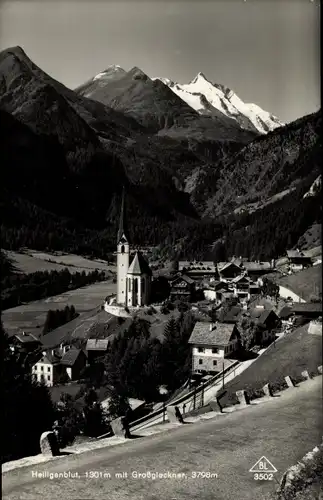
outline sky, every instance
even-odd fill
[[[71,88],[75,88],[110,65],[117,64],[128,70],[137,65],[151,77],[167,77],[182,83],[189,83],[198,72],[203,72],[210,81],[225,85],[233,90],[246,102],[254,102],[286,123],[315,111],[320,107],[319,0],[145,0],[0,0],[0,50],[19,45],[36,64],[53,77]]]

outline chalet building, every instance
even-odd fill
[[[243,274],[243,269],[241,264],[240,261],[233,261],[229,262],[222,262],[218,263],[217,268],[219,275],[220,280],[228,283],[232,282],[232,280],[238,277]]]
[[[208,283],[203,286],[203,290],[205,298],[209,300],[215,301],[218,303],[222,302],[224,300],[225,294],[229,292],[229,287],[227,283],[219,281],[215,281],[215,282]]]
[[[217,267],[213,261],[178,261],[178,271],[183,273],[191,278],[195,280],[200,280],[204,278],[209,278],[211,282],[216,279],[218,275],[217,271]]]
[[[288,325],[292,325],[293,321],[294,314],[292,308],[289,306],[285,306],[278,312],[278,316],[281,321],[282,325],[286,326]]]
[[[95,339],[91,338],[87,340],[86,349],[88,357],[88,363],[91,364],[99,357],[103,357],[105,354],[107,350],[109,344],[109,340],[108,338],[100,339]]]
[[[57,383],[59,379],[62,374],[62,368],[60,365],[61,358],[55,349],[47,352],[44,351],[42,356],[38,362],[33,365],[32,370],[32,375],[36,381],[40,382],[44,382],[48,386],[52,386]]]
[[[295,316],[302,316],[306,318],[313,319],[322,316],[322,303],[294,303],[291,307],[292,311]]]
[[[70,348],[62,357],[60,363],[62,367],[65,367],[68,376],[70,380],[78,380],[82,371],[87,364],[87,357],[84,351],[80,349]]]
[[[273,309],[269,310],[264,310],[260,308],[255,308],[250,311],[250,317],[254,320],[255,320],[257,324],[264,326],[266,329],[271,330],[276,328],[280,325],[281,321],[279,317]]]
[[[178,276],[174,279],[171,282],[170,296],[171,300],[180,300],[190,302],[194,300],[195,292],[195,281],[187,275],[183,274]]]
[[[230,365],[229,357],[235,354],[240,348],[240,335],[239,331],[235,325],[215,323],[197,322],[194,327],[193,331],[189,340],[192,350],[192,372],[213,374],[223,370]]]
[[[251,283],[249,287],[249,291],[250,299],[258,295],[260,295],[261,291],[261,287],[259,283]]]
[[[79,349],[70,346],[66,346],[61,349],[54,349],[42,352],[42,356],[32,367],[32,375],[36,381],[40,382],[42,381],[48,386],[52,386],[59,382],[61,376],[65,374],[69,377],[70,380],[75,380],[79,378],[80,373],[87,363],[87,359],[85,353]]]
[[[275,261],[273,260],[270,262],[262,262],[258,261],[254,262],[244,262],[242,263],[243,267],[247,273],[247,274],[252,281],[255,282],[262,276],[273,271],[275,268]]]
[[[243,310],[239,305],[231,307],[225,314],[221,315],[221,311],[220,314],[220,319],[219,319],[221,323],[233,324],[237,324],[241,317]]]
[[[238,298],[240,302],[248,302],[250,299],[250,291],[251,279],[246,275],[241,275],[234,278],[231,282],[231,284],[233,288],[234,296]]]
[[[24,353],[31,353],[41,346],[41,342],[40,341],[37,337],[30,333],[30,334],[23,332],[21,334],[17,334],[12,337],[11,337],[10,341],[11,343],[19,352]]]
[[[312,262],[311,258],[304,253],[298,250],[298,249],[296,250],[289,250],[288,249],[287,254],[289,265],[291,271],[299,271],[311,266]]]

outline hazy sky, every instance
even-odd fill
[[[19,44],[34,62],[53,77],[73,89],[111,64],[118,64],[127,70],[137,65],[150,76],[164,76],[183,83],[189,82],[199,71],[203,72],[210,80],[231,87],[245,102],[254,102],[277,116],[284,121],[289,121],[317,110],[320,105],[319,58],[319,0],[181,0],[151,0],[147,1],[129,0],[0,0],[0,50]]]

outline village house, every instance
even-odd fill
[[[232,282],[233,279],[238,277],[239,276],[243,273],[242,262],[239,260],[233,260],[235,261],[227,262],[222,262],[218,263],[217,268],[219,275],[220,281],[228,282],[228,283]]]
[[[88,356],[88,363],[91,364],[99,357],[103,357],[105,354],[107,350],[109,343],[109,339],[107,338],[100,339],[94,338],[90,338],[89,340],[88,338],[86,345],[86,349]]]
[[[231,281],[231,286],[233,287],[234,297],[237,297],[241,303],[245,303],[249,301],[250,299],[250,290],[251,280],[246,274],[238,276]]]
[[[181,274],[177,276],[171,281],[170,296],[171,300],[180,300],[190,302],[194,300],[195,292],[195,281],[185,274]]]
[[[255,340],[256,344],[261,345],[265,345],[275,340],[277,327],[281,326],[281,321],[277,314],[276,314],[274,310],[267,310],[259,308],[255,308],[250,311],[250,317],[255,323],[261,327],[257,333],[257,337]]]
[[[10,340],[11,344],[16,348],[18,352],[24,353],[26,354],[31,353],[41,346],[41,342],[40,341],[37,337],[30,333],[27,333],[23,331],[22,333],[12,336]]]
[[[219,316],[219,321],[221,321],[221,323],[233,324],[237,324],[240,319],[243,309],[238,305],[234,306],[232,306],[229,310],[224,313],[221,314],[221,310],[220,309]]]
[[[63,355],[60,362],[61,366],[65,368],[68,376],[70,380],[78,380],[82,371],[85,367],[87,363],[87,357],[84,351],[80,349],[77,349],[72,347],[72,348],[66,351]]]
[[[227,283],[219,281],[214,281],[216,282],[211,282],[205,283],[203,287],[203,291],[204,295],[207,300],[215,301],[217,303],[221,303],[224,299],[224,295],[229,292],[229,287]],[[233,291],[232,294],[233,296]]]
[[[294,303],[291,307],[292,313],[296,316],[302,316],[309,319],[313,319],[322,316],[322,303],[308,302],[310,303]]]
[[[192,351],[192,372],[214,374],[226,368],[230,364],[229,357],[235,354],[240,348],[240,335],[239,331],[235,325],[217,323],[197,322],[190,337],[189,341]]]
[[[42,355],[38,361],[32,365],[32,375],[35,380],[39,382],[43,382],[48,386],[52,386],[59,382],[62,376],[66,375],[71,380],[78,380],[80,373],[87,363],[87,359],[85,353],[79,349],[66,345],[65,347],[61,346],[57,349],[52,349],[47,351],[43,351]]]
[[[251,310],[250,311],[250,317],[255,320],[257,324],[264,326],[265,328],[269,330],[277,328],[280,325],[281,321],[277,314],[276,313],[273,309],[269,310],[267,310],[260,308],[255,308]]]
[[[242,264],[250,279],[254,282],[255,282],[262,276],[273,271],[275,268],[275,261],[273,260],[270,262],[263,262],[259,261],[253,262],[247,261],[242,263]]]
[[[54,349],[47,352],[44,351],[42,356],[37,363],[32,366],[32,375],[35,380],[39,382],[44,382],[44,384],[48,386],[52,386],[57,383],[58,383],[59,379],[62,374],[62,369],[60,363],[61,358],[57,352]]]
[[[195,280],[200,280],[204,278],[209,278],[211,282],[216,279],[218,274],[217,271],[217,267],[213,261],[178,261],[178,271],[184,273],[191,278]]]
[[[311,266],[312,262],[311,258],[304,253],[298,250],[298,249],[296,250],[289,250],[288,249],[287,254],[289,265],[289,267],[291,271],[299,271]]]

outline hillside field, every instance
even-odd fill
[[[18,252],[16,251],[4,251],[17,270],[25,274],[29,274],[39,271],[60,271],[67,267],[70,273],[82,272],[84,271],[88,273],[95,270],[101,271],[105,271],[108,273],[112,273],[116,271],[115,266],[106,261],[99,259],[90,259],[74,254],[58,253],[50,253],[37,251],[30,249]]]
[[[44,323],[48,310],[62,309],[67,305],[74,305],[77,313],[86,313],[102,305],[106,296],[110,295],[116,292],[116,285],[110,280],[108,280],[63,293],[64,294],[58,295],[9,309],[2,312],[2,319],[5,330],[10,334],[17,333],[18,330],[24,330],[38,334]]]
[[[307,302],[311,300],[311,298],[317,298],[322,297],[322,264],[317,265],[309,268],[291,275],[283,277],[277,280],[277,284],[285,287],[291,290],[295,293],[301,297]]]
[[[236,402],[235,392],[239,390],[259,390],[268,382],[273,384],[283,382],[285,376],[290,375],[291,377],[299,378],[302,371],[307,369],[310,372],[317,373],[317,369],[322,363],[322,337],[318,335],[312,335],[307,333],[308,325],[307,323],[278,341],[275,346],[271,345],[253,364],[242,373],[230,382],[225,388],[227,392],[221,401],[226,406]]]

